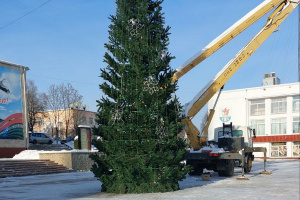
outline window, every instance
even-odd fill
[[[243,135],[243,131],[241,130],[233,130],[233,137],[242,137]]]
[[[219,131],[218,133],[218,137],[224,137],[222,136],[229,137],[227,136],[234,137],[242,137],[243,135],[243,131],[241,130],[233,130],[232,133],[228,131]]]
[[[44,119],[42,118],[38,118],[38,122],[37,120],[39,126],[43,125],[44,123]]]
[[[271,151],[271,157],[287,157],[287,149],[286,142],[274,142],[273,144],[272,142]]]
[[[295,141],[297,142],[293,142],[293,156],[298,157],[300,157],[299,151],[300,147],[300,141]]]
[[[265,120],[251,120],[251,128],[254,129],[255,129],[256,133],[256,135],[265,135]]]
[[[264,115],[265,113],[265,101],[264,99],[262,100],[255,100],[251,101],[250,108],[250,114],[253,115]]]
[[[96,120],[95,118],[95,125],[99,125]]]
[[[82,116],[81,119],[81,123],[83,124],[87,124],[87,121],[85,116]]]
[[[89,122],[90,124],[94,124],[93,121],[94,123],[94,119],[93,118],[89,118]]]
[[[300,133],[300,117],[294,117],[293,120],[293,133]]]
[[[274,135],[286,134],[286,118],[279,118],[277,119],[272,119],[271,124],[271,134]]]
[[[300,110],[300,95],[298,96],[293,96],[293,101],[292,106],[293,104],[293,110],[292,108],[293,112],[299,112]]]
[[[276,99],[272,99],[271,102],[271,113],[275,114],[286,113],[287,109],[287,103],[286,98],[278,98]]]

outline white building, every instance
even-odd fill
[[[228,123],[232,122],[233,125],[249,126],[255,129],[257,137],[253,141],[254,147],[267,147],[267,158],[299,158],[300,134],[300,94],[300,82],[295,83],[276,85],[269,85],[265,84],[261,87],[249,88],[222,92],[215,109],[215,114],[210,125],[208,139],[210,140],[214,139],[214,127],[222,127],[223,123]],[[217,95],[216,95],[208,102],[208,109],[212,108],[215,102]],[[263,157],[263,153],[255,153],[255,157]],[[277,78],[276,78],[273,84],[275,84],[279,82]],[[270,78],[265,75],[265,78]]]

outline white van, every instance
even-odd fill
[[[44,133],[34,132],[35,133],[30,133],[29,140],[29,142],[34,144],[38,143],[43,144],[51,144],[55,141],[53,139],[48,136]]]

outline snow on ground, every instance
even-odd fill
[[[132,194],[113,194],[101,193],[101,183],[94,177],[92,172],[79,172],[56,174],[2,178],[0,180],[0,199],[56,199],[111,199],[129,199],[127,200],[142,199],[179,199],[208,199],[213,200],[228,199],[270,199],[275,200],[288,199],[299,199],[299,160],[268,160],[267,165],[267,171],[271,171],[273,175],[265,175],[259,174],[263,169],[263,160],[257,159],[253,162],[252,172],[246,175],[249,181],[240,181],[235,179],[241,176],[241,169],[235,168],[234,176],[228,178],[224,177],[220,177],[213,171],[210,181],[202,181],[201,176],[191,176],[187,175],[185,180],[179,182],[181,190],[173,192],[164,193]]]
[[[20,153],[15,155],[12,159],[39,159],[39,153],[44,153],[48,152],[52,153],[56,151],[50,151],[34,150],[25,150],[21,152]],[[83,149],[84,150],[72,149],[74,150],[61,150],[57,152],[85,152],[90,151],[91,150],[85,150]],[[91,151],[96,152],[95,150],[92,150]]]
[[[35,150],[25,150],[16,155],[12,158],[15,159],[39,159],[39,153],[41,152],[46,153],[44,152],[49,152],[53,153],[54,151]],[[61,150],[58,152],[67,152],[65,151],[72,152],[85,152],[90,150],[83,150],[85,149],[80,150],[76,149],[72,149],[74,148],[74,143],[75,142],[71,141],[67,143],[64,144],[68,146],[73,150]],[[92,150],[90,151],[97,151],[95,148],[94,150],[92,145]]]
[[[73,149],[74,149],[74,141],[70,141],[70,142],[64,144],[67,146]],[[98,150],[93,146],[95,145],[91,145],[91,149],[94,150]],[[75,139],[77,137],[76,135]]]
[[[39,159],[39,152],[46,152],[46,151],[30,150],[25,150],[21,152],[20,153],[15,155],[13,158],[14,159]]]
[[[71,141],[64,144],[71,148],[74,149],[74,141]]]

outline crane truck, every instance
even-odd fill
[[[250,173],[252,166],[252,162],[254,158],[253,152],[264,152],[264,171],[261,173],[270,173],[266,171],[266,148],[258,147],[253,147],[252,141],[255,137],[255,130],[245,126],[240,126],[229,124],[224,124],[220,129],[216,128],[218,138],[215,138],[215,141],[208,141],[208,128],[215,112],[215,108],[222,89],[225,84],[232,76],[258,48],[279,26],[287,17],[299,4],[300,0],[266,0],[252,10],[220,35],[176,70],[177,71],[172,78],[172,84],[197,65],[210,56],[262,17],[273,10],[266,23],[258,33],[235,55],[213,79],[209,81],[205,87],[188,103],[184,105],[183,113],[184,117],[183,121],[185,125],[185,131],[190,142],[191,148],[186,155],[186,163],[194,168],[189,175],[201,175],[204,168],[218,172],[219,176],[229,176],[233,175],[235,165],[242,168],[242,175],[244,178],[244,173]],[[207,103],[219,90],[219,92],[213,107],[209,112],[205,127],[200,132],[192,122],[192,119]]]

